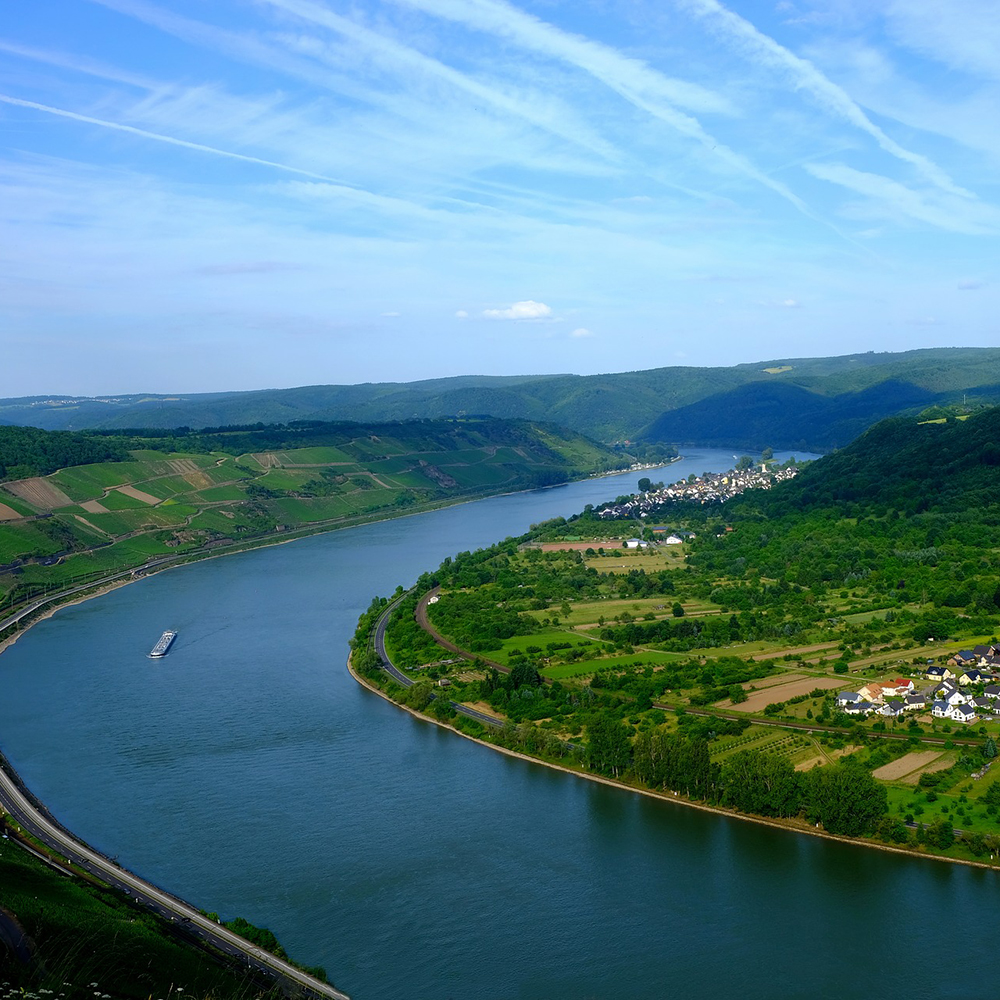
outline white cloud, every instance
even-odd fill
[[[464,319],[468,318],[469,314],[466,310],[459,310],[455,312],[455,317],[460,319]]]
[[[593,333],[589,330],[581,327],[574,330],[570,333],[570,336],[576,338],[585,338],[592,337]]]
[[[388,318],[395,318],[401,315],[398,311],[387,311],[380,313],[381,317]]]
[[[503,309],[488,309],[483,311],[483,316],[490,319],[501,319],[524,320],[547,318],[553,313],[549,305],[531,300],[525,300],[513,303],[510,307]]]
[[[797,300],[793,298],[785,298],[785,299],[765,301],[758,301],[758,305],[770,308],[777,308],[792,309],[801,308],[801,303]]]

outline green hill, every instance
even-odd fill
[[[473,415],[552,421],[601,441],[635,440],[648,431],[649,439],[744,446],[740,421],[731,419],[732,405],[772,409],[766,421],[757,420],[764,445],[779,446],[782,441],[817,451],[842,443],[879,417],[934,403],[1000,401],[1000,348],[944,348],[897,353],[876,353],[812,359],[781,359],[721,367],[669,367],[601,375],[465,376],[406,383],[312,386],[227,393],[126,395],[113,397],[35,397],[0,400],[0,423],[31,425],[48,429],[203,427],[310,420],[386,421]],[[804,409],[810,414],[809,436],[801,435],[800,418]],[[741,387],[755,389],[746,396],[726,396]],[[878,385],[893,385],[891,393],[878,393]],[[683,410],[704,400],[703,409]],[[872,389],[871,398],[857,395]]]
[[[750,383],[662,414],[642,435],[644,440],[761,450],[767,447],[824,452],[847,444],[876,421],[905,410],[921,409],[938,403],[943,396],[907,382],[889,380],[863,390],[827,396],[790,383]]]
[[[768,494],[743,498],[733,506],[736,511],[749,504],[766,514],[832,507],[881,516],[890,510],[905,514],[933,512],[963,519],[987,519],[1000,504],[1000,408],[990,408],[963,420],[952,419],[942,422],[921,422],[912,418],[894,418],[878,423],[845,448],[827,456],[804,469],[795,480]]]
[[[265,541],[294,532],[316,531],[433,507],[461,499],[552,485],[629,465],[632,459],[581,436],[543,422],[472,418],[371,423],[304,422],[292,425],[74,435],[31,430],[27,448],[24,428],[0,428],[0,470],[7,468],[7,481],[0,486],[0,615],[53,586],[77,585],[156,560],[198,555],[237,543]],[[61,468],[45,476],[53,449],[53,439],[63,447]],[[93,461],[108,454],[117,461]]]

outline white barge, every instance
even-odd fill
[[[167,630],[163,633],[152,649],[149,655],[151,657],[158,658],[166,655],[177,634],[176,632]]]

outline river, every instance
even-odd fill
[[[31,788],[66,826],[121,863],[203,908],[271,927],[296,960],[325,966],[335,984],[358,1000],[659,1000],[663,998],[977,998],[997,995],[989,916],[1000,903],[995,873],[863,849],[720,817],[608,788],[489,750],[411,717],[358,686],[346,671],[347,640],[373,594],[387,594],[457,551],[475,548],[632,490],[639,475],[670,479],[731,467],[732,452],[704,450],[663,471],[635,473],[484,501],[333,533],[169,571],[60,612],[36,626],[0,656],[0,746]],[[153,662],[145,654],[166,627],[180,632],[168,657]]]

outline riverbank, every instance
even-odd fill
[[[454,498],[437,499],[400,511],[388,509],[374,513],[354,515],[332,522],[317,522],[281,532],[215,546],[158,560],[153,564],[138,564],[131,569],[102,580],[95,581],[92,586],[76,587],[66,592],[67,600],[61,600],[58,594],[45,601],[45,608],[35,615],[29,612],[26,624],[5,635],[1,634],[16,625],[18,612],[0,624],[0,654],[11,645],[33,625],[50,617],[61,608],[72,606],[105,594],[120,587],[158,573],[209,560],[289,543],[320,535],[364,526],[420,516],[440,510],[460,507],[487,499],[533,493],[539,490],[552,490],[570,485],[618,475],[632,475],[631,470],[619,470],[593,475],[555,485],[516,491],[485,492]],[[669,464],[682,460],[682,456],[676,456]],[[653,468],[666,468],[662,465]]]
[[[674,793],[662,792],[629,784],[509,749],[471,735],[446,722],[396,702],[389,694],[360,675],[354,668],[349,654],[347,662],[348,671],[358,684],[396,707],[425,722],[431,723],[487,748],[503,754],[610,787],[696,810],[789,832],[915,858],[946,862],[994,871],[998,871],[998,865],[967,859],[911,850],[865,839],[832,834],[800,820],[780,819],[757,816],[689,799]]]

